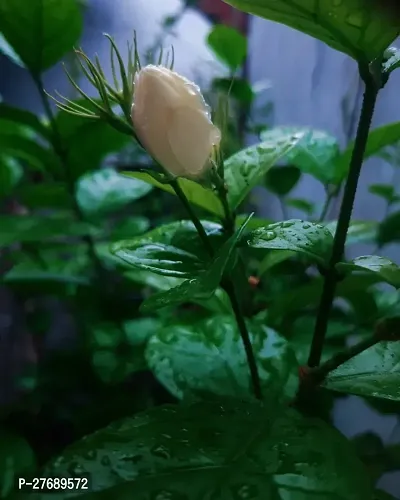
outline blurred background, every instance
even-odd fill
[[[225,148],[231,153],[258,140],[258,128],[283,125],[312,127],[333,134],[343,146],[353,139],[359,114],[363,88],[355,61],[314,39],[282,25],[245,15],[218,0],[86,0],[83,4],[84,28],[81,45],[89,57],[97,53],[107,67],[109,48],[103,32],[111,34],[122,49],[136,30],[140,53],[147,54],[173,45],[175,53],[175,69],[198,83],[212,102],[214,89],[226,88],[232,70],[216,55],[207,39],[214,23],[234,27],[248,39],[247,57],[240,76],[247,86],[237,87],[235,121]],[[76,343],[77,318],[84,320],[82,312],[72,316],[69,302],[45,285],[43,290],[23,279],[11,280],[0,288],[0,402],[6,422],[40,448],[43,461],[74,439],[91,429],[93,414],[85,414],[89,401],[109,401],[101,419],[98,415],[97,428],[112,419],[148,405],[149,399],[158,403],[172,400],[171,396],[155,382],[147,372],[138,370],[132,375],[126,365],[117,376],[108,366],[114,362],[98,355],[89,370],[75,353],[68,358],[68,349]],[[351,397],[337,400],[332,413],[337,427],[350,438],[370,431],[365,443],[373,449],[383,444],[394,445],[400,443],[399,411],[395,408],[379,413],[359,398]],[[400,168],[380,157],[365,162],[353,216],[356,220],[383,220],[392,210],[384,198],[370,195],[369,187],[374,184],[400,185]],[[0,54],[0,94],[3,102],[38,113],[43,112],[40,97],[27,72]],[[100,300],[105,313],[97,331],[99,339],[114,320],[113,314],[118,316],[118,323],[142,292],[133,288],[122,298],[125,282],[102,281],[104,289]],[[147,228],[147,221],[167,221],[180,210],[175,200],[166,194],[156,192],[134,203],[135,224]],[[257,212],[257,216],[273,219],[306,217],[303,204],[294,202],[284,207],[275,192],[261,188],[253,193],[249,203]],[[373,127],[400,120],[400,104],[398,96],[400,72],[395,72],[379,98]],[[305,173],[290,194],[293,200],[307,200],[310,204],[320,209],[325,199],[324,187],[313,177]],[[74,94],[61,68],[58,64],[45,74],[45,87],[51,94],[56,90],[73,98]],[[400,499],[400,479],[397,472],[388,472],[381,479],[379,485]],[[109,159],[116,166],[149,161],[128,147],[123,155]],[[57,371],[61,354],[76,376],[74,390],[70,389],[71,381],[64,383],[65,376]],[[29,205],[11,198],[2,205],[3,214],[19,214]],[[361,243],[351,247],[350,254],[359,255],[374,253],[376,245]],[[396,262],[399,258],[399,244],[389,244],[383,254]],[[9,269],[9,255],[3,251],[0,262],[3,272]],[[38,360],[49,365],[42,378],[37,373]],[[335,219],[338,207],[333,205],[327,219]],[[119,401],[115,400],[114,383],[119,383]],[[40,390],[31,401],[29,396],[39,383]],[[42,179],[33,175],[31,183],[39,186]],[[73,67],[72,58],[67,57],[65,62]],[[53,387],[51,378],[59,380]],[[0,233],[8,229],[0,226]]]

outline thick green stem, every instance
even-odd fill
[[[238,299],[233,281],[229,278],[224,278],[223,283],[220,284],[226,292],[230,300],[235,317],[244,347],[250,372],[254,394],[257,399],[262,399],[261,385],[257,365],[252,346],[250,337]],[[170,183],[176,194],[187,211],[190,218],[196,228],[200,238],[211,257],[214,256],[214,250],[206,233],[200,221],[187,198],[176,179]]]
[[[362,68],[365,85],[365,90],[362,105],[361,115],[359,120],[355,142],[350,164],[349,172],[345,187],[336,231],[334,239],[331,257],[328,268],[325,275],[323,289],[319,306],[315,328],[308,361],[309,367],[314,367],[319,365],[323,348],[330,313],[334,297],[337,281],[336,265],[341,259],[343,254],[359,178],[361,170],[366,146],[379,88],[373,76],[364,68]]]

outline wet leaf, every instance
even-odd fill
[[[146,234],[135,238],[114,243],[111,247],[111,251],[114,255],[130,265],[140,269],[154,272],[160,274],[179,278],[192,277],[204,271],[209,259],[207,254],[192,222],[188,221],[180,221],[160,226]],[[202,223],[208,236],[221,235],[222,227],[218,224],[204,221]]]
[[[359,396],[384,399],[388,399],[394,401],[400,401],[400,342],[382,342],[370,348],[343,364],[338,368],[329,374],[323,385],[329,389],[350,394],[354,394]]]
[[[246,242],[249,247],[253,248],[283,250],[288,250],[305,254],[312,259],[323,264],[327,262],[330,256],[331,249],[333,242],[333,238],[330,232],[324,226],[300,220],[295,219],[276,223],[255,230],[246,235]]]
[[[339,155],[339,145],[337,139],[325,132],[304,127],[280,127],[281,133],[292,133],[301,134],[302,138],[289,150],[285,156],[287,162],[296,167],[302,172],[312,175],[323,183],[335,182],[335,162]],[[269,131],[261,133],[262,140],[267,135]]]
[[[228,200],[231,207],[235,209],[246,197],[249,193],[261,180],[271,168],[293,148],[304,136],[306,132],[295,129],[272,129],[264,133],[262,142],[242,150],[228,158],[224,161],[225,173],[225,180],[228,190]]]
[[[318,419],[308,419],[289,409],[282,410],[278,405],[262,405],[221,400],[217,402],[205,402],[189,405],[159,407],[112,424],[67,448],[63,454],[50,462],[43,472],[43,476],[64,477],[89,476],[96,498],[109,498],[146,500],[164,498],[174,500],[246,498],[286,499],[301,500],[313,498],[320,500],[372,500],[372,489],[364,468],[346,438],[333,428]],[[79,497],[86,494],[82,491],[55,493],[39,493],[32,496],[32,500]]]
[[[144,301],[141,308],[143,312],[145,311],[156,310],[163,307],[174,306],[187,302],[198,300],[210,299],[220,284],[224,272],[245,229],[250,216],[243,224],[240,229],[236,230],[235,234],[224,243],[220,248],[213,259],[209,264],[207,269],[194,278],[186,280],[178,286],[167,291],[155,294]]]
[[[378,224],[373,221],[351,221],[347,234],[346,245],[350,245],[360,243],[370,243],[376,241]],[[331,232],[334,237],[337,225],[337,221],[331,221],[323,225]]]
[[[215,215],[222,216],[224,213],[222,205],[218,197],[210,190],[203,187],[199,184],[190,180],[181,178],[177,181],[185,194],[189,202],[202,208]],[[156,187],[174,195],[176,194],[170,185],[159,182],[150,175],[146,173],[138,172],[122,172],[125,176],[137,179],[142,180]]]
[[[207,394],[245,398],[252,397],[252,389],[248,364],[242,341],[233,315],[227,316],[217,315],[206,320],[189,325],[176,324],[162,328],[152,337],[147,347],[146,356],[149,365],[160,382],[175,396],[181,399],[197,397]],[[247,322],[261,380],[263,392],[271,398],[273,394],[280,399],[291,376],[291,382],[296,382],[297,366],[296,359],[286,340],[270,328],[255,322]]]
[[[374,255],[368,256],[360,256],[347,263],[337,263],[337,269],[344,272],[361,271],[367,271],[379,274],[382,278],[382,279],[396,288],[400,288],[400,267],[389,259]]]
[[[335,0],[331,1],[319,0],[223,0],[227,3],[245,12],[257,15],[276,22],[281,23],[305,33],[324,42],[333,48],[349,55],[358,61],[369,62],[381,55],[386,48],[397,38],[399,31],[397,20],[392,16],[383,15],[380,9],[369,2],[362,0]]]
[[[80,178],[77,183],[76,190],[76,198],[79,205],[83,212],[88,216],[94,217],[95,216],[99,217],[105,214],[122,208],[128,204],[147,195],[152,189],[151,185],[142,181],[135,179],[129,179],[119,174],[111,168],[107,168],[88,173]]]

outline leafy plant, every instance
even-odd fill
[[[379,254],[347,258],[348,246],[367,241],[380,250],[399,239],[399,193],[391,183],[370,186],[371,196],[380,196],[393,211],[378,223],[352,220],[352,208],[364,159],[396,149],[400,139],[399,122],[370,130],[376,100],[399,61],[396,50],[388,47],[398,34],[397,25],[361,0],[331,2],[300,0],[234,0],[227,2],[244,10],[296,28],[355,58],[365,89],[356,138],[342,150],[337,139],[324,131],[302,127],[268,127],[262,123],[259,143],[247,146],[238,132],[239,117],[245,117],[246,130],[251,128],[254,87],[237,73],[246,60],[248,48],[245,37],[230,27],[215,25],[206,40],[229,74],[216,78],[208,91],[214,105],[223,94],[221,113],[211,113],[198,87],[174,72],[171,58],[161,53],[154,65],[144,65],[134,38],[125,59],[109,35],[112,81],[106,79],[101,60],[76,49],[74,53],[82,74],[99,94],[89,98],[66,67],[66,74],[80,98],[64,98],[43,87],[42,74],[77,45],[82,23],[80,5],[74,0],[32,0],[28,6],[19,1],[3,0],[0,6],[0,49],[30,73],[42,100],[44,117],[0,103],[0,245],[6,270],[1,280],[18,305],[32,337],[37,361],[14,380],[21,391],[16,404],[2,404],[0,498],[136,498],[140,499],[235,498],[377,500],[391,497],[374,486],[383,472],[400,469],[399,452],[368,435],[349,441],[334,428],[330,412],[338,396],[356,394],[383,412],[399,412],[400,266]],[[279,199],[285,220],[273,221],[247,213],[252,189],[259,185]],[[71,340],[65,348],[46,349],[46,335],[52,311],[47,302],[69,312]],[[323,184],[326,195],[322,208],[292,195],[305,173]],[[17,477],[41,477],[40,489],[17,488]],[[326,218],[335,200],[341,201],[338,220]],[[290,217],[292,207],[304,211],[307,220]],[[170,31],[180,14],[163,24]],[[72,28],[66,31],[59,27],[61,20]]]

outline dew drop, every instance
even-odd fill
[[[311,226],[312,225],[308,223],[304,223],[302,227],[304,229],[309,229]]]
[[[274,231],[270,231],[270,230],[264,233],[262,237],[265,240],[270,241],[276,238],[277,235],[276,234]]]
[[[283,227],[281,228],[289,228],[294,226],[295,224],[295,222],[293,221],[287,221],[283,222],[281,226]]]
[[[363,16],[361,12],[355,12],[357,13],[350,14],[346,19],[347,23],[354,27],[361,28],[363,25]]]

